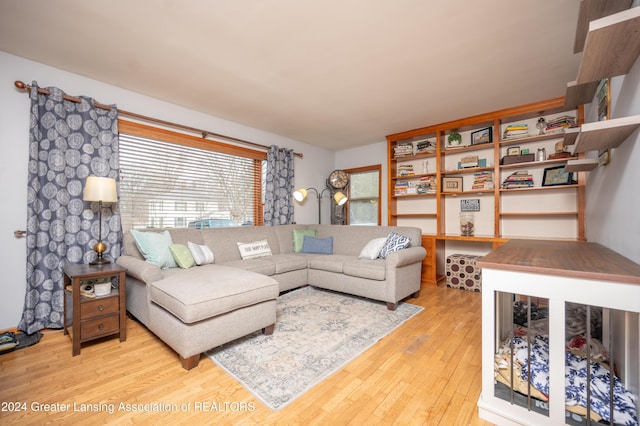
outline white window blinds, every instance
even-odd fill
[[[120,198],[118,203],[124,230],[149,227],[212,227],[262,224],[261,213],[261,196],[262,160],[216,151],[217,143],[211,143],[211,149],[164,141],[121,132],[119,137],[120,175]],[[198,139],[198,145],[207,146]]]

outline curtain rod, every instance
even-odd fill
[[[204,139],[210,136],[223,138],[232,141],[257,147],[266,150],[270,148],[268,146],[245,140],[188,126],[151,117],[146,116],[120,109],[118,109],[118,113],[129,117],[164,125],[201,134],[202,138]],[[14,84],[18,89],[25,90],[29,90],[33,87],[21,81],[15,81]],[[67,95],[63,95],[63,99],[78,103],[82,102],[80,98]],[[101,104],[96,102],[94,105],[98,108],[107,110],[111,110],[112,106]],[[38,93],[49,95],[50,93],[47,89],[38,88]],[[301,153],[294,152],[295,157],[303,158],[303,154]]]

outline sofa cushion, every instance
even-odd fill
[[[293,229],[293,244],[294,252],[297,253],[301,251],[303,246],[304,238],[305,236],[316,237],[317,235],[317,229]]]
[[[333,254],[333,237],[329,237],[321,239],[305,235],[301,252],[304,253],[309,253],[326,254],[328,255]]]
[[[194,266],[196,263],[188,247],[182,244],[172,244],[169,248],[172,255],[174,259],[180,268],[187,269]]]
[[[351,262],[345,263],[343,267],[344,274],[361,278],[383,281],[386,276],[386,265],[383,259],[374,260],[366,259],[358,259]]]
[[[185,323],[193,323],[244,307],[249,306],[269,300],[275,300],[280,292],[278,282],[271,278],[261,274],[222,265],[206,265],[200,268],[176,269],[166,274],[164,279],[150,284],[149,293],[151,301],[163,307]]]
[[[271,259],[273,260],[275,267],[275,273],[278,274],[284,273],[297,270],[306,269],[308,266],[308,260],[306,256],[287,254],[281,255],[274,255]]]
[[[131,234],[135,240],[136,246],[147,262],[151,263],[163,269],[172,268],[176,268],[177,265],[171,253],[169,248],[173,243],[172,237],[168,231],[158,232],[144,232],[136,230],[130,230]]]
[[[324,270],[330,272],[342,273],[344,264],[352,261],[356,258],[354,256],[344,255],[323,255],[321,256],[314,256],[309,258],[309,268],[314,269]]]
[[[241,269],[258,273],[269,276],[274,275],[276,270],[275,264],[270,256],[268,257],[264,257],[252,259],[242,260],[234,260],[222,263],[220,264],[226,266],[233,267]]]

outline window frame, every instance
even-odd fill
[[[348,200],[345,207],[345,224],[350,225],[349,218],[350,220],[349,209],[351,200],[352,202],[351,191],[352,180],[350,175],[354,174],[372,172],[378,172],[378,196],[377,197],[358,198],[353,201],[377,200],[377,226],[381,226],[382,220],[381,216],[382,198],[382,167],[380,163],[375,165],[346,169],[345,170],[350,176],[350,184],[348,190]]]
[[[253,210],[254,226],[263,226],[264,222],[264,207],[262,179],[263,173],[263,164],[267,158],[267,152],[247,148],[240,146],[209,139],[206,139],[206,135],[199,137],[176,131],[127,120],[118,119],[118,132],[124,134],[168,143],[206,150],[218,153],[245,158],[253,160],[253,170],[254,192],[253,196],[255,201]]]

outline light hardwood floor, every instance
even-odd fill
[[[0,424],[44,424],[52,421],[61,424],[161,424],[325,425],[392,425],[489,425],[478,417],[476,405],[481,389],[481,294],[439,287],[424,286],[419,297],[408,302],[426,307],[423,311],[370,349],[281,411],[275,412],[265,407],[238,383],[208,359],[202,358],[198,367],[190,371],[183,370],[175,353],[134,320],[127,319],[127,341],[122,343],[115,337],[83,344],[80,356],[72,357],[70,338],[57,331],[48,331],[37,345],[0,356]],[[150,412],[151,406],[142,406],[142,411],[119,410],[121,404],[138,407],[138,404],[176,404],[178,412]],[[65,407],[72,411],[53,412]],[[94,412],[73,411],[92,408]]]

